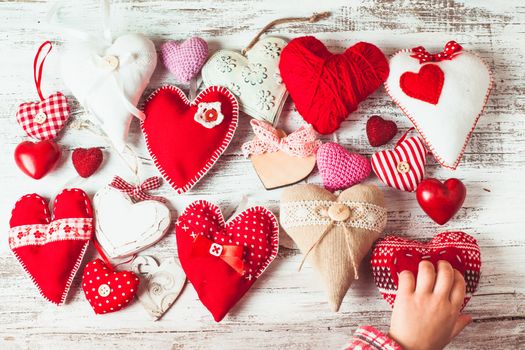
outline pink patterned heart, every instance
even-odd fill
[[[325,188],[331,191],[346,189],[362,181],[369,176],[371,169],[369,160],[364,156],[350,152],[340,145],[336,143],[325,143],[319,147],[317,154],[317,165],[324,183]]]
[[[208,54],[208,45],[206,41],[198,37],[192,37],[179,44],[177,41],[169,41],[162,45],[161,50],[161,58],[164,64],[171,73],[181,82],[188,82],[198,74],[206,61]]]

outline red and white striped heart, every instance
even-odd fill
[[[408,138],[404,137],[399,140],[394,150],[385,150],[374,154],[371,159],[372,167],[375,174],[388,186],[405,191],[412,192],[416,190],[417,186],[422,180],[425,174],[426,155],[427,151],[420,138],[416,136]]]

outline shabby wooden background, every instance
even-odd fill
[[[466,309],[475,320],[450,347],[457,349],[525,349],[525,231],[524,218],[525,114],[525,5],[522,0],[493,1],[423,0],[339,0],[327,1],[299,0],[245,1],[225,0],[143,1],[121,0],[112,5],[112,28],[115,35],[127,32],[142,32],[152,38],[158,47],[165,41],[197,35],[207,39],[213,52],[219,48],[241,49],[261,27],[272,19],[293,15],[309,16],[314,11],[332,11],[332,17],[318,24],[291,24],[278,27],[270,33],[288,39],[307,34],[316,35],[334,51],[341,51],[360,40],[373,42],[390,55],[398,49],[422,45],[435,50],[452,38],[480,53],[495,73],[495,87],[458,170],[454,172],[439,168],[429,156],[428,175],[440,178],[458,177],[467,185],[468,196],[464,206],[455,218],[443,227],[436,226],[420,209],[413,194],[393,190],[380,184],[388,200],[389,218],[387,232],[420,239],[429,238],[443,230],[464,230],[477,238],[482,250],[483,268],[479,290]],[[373,284],[367,262],[361,267],[361,278],[349,291],[339,313],[331,312],[313,270],[308,266],[298,273],[297,269],[301,256],[297,250],[281,247],[278,258],[223,322],[217,325],[198,300],[192,287],[187,285],[179,300],[160,322],[152,322],[137,301],[124,311],[96,317],[82,294],[77,274],[66,305],[58,308],[42,300],[7,247],[8,219],[12,205],[23,194],[33,191],[52,198],[66,183],[82,187],[91,195],[116,174],[129,178],[129,172],[103,139],[85,130],[66,128],[59,141],[66,152],[60,168],[39,182],[20,174],[12,159],[14,147],[25,138],[16,122],[15,109],[20,102],[37,99],[32,78],[32,60],[38,45],[47,39],[62,43],[63,37],[45,27],[45,17],[52,4],[48,1],[0,1],[0,119],[0,138],[4,146],[0,154],[0,216],[3,234],[0,247],[0,348],[105,349],[113,348],[198,349],[337,349],[347,341],[358,325],[369,324],[388,329],[390,310]],[[230,148],[213,169],[188,195],[178,196],[166,185],[158,192],[169,199],[175,213],[191,201],[204,198],[217,202],[225,209],[239,201],[242,194],[250,195],[250,204],[264,204],[278,214],[279,191],[264,191],[249,163],[241,156],[240,146],[252,136],[247,117],[243,117]],[[344,124],[338,132],[325,140],[336,140],[352,150],[369,156],[373,151],[366,139],[364,128],[368,115],[378,114],[396,121],[403,131],[409,127],[408,121],[380,87]],[[97,175],[85,181],[77,181],[70,159],[70,150],[80,146],[103,146],[107,160]],[[69,1],[63,20],[93,32],[99,31],[101,22],[96,1]],[[44,71],[44,93],[60,90],[71,95],[58,76],[58,53],[57,49],[50,55]],[[144,147],[138,124],[134,120],[129,141],[139,150],[143,178],[157,173]],[[161,258],[177,255],[174,236],[170,234],[147,252]],[[279,125],[289,132],[303,121],[288,100]],[[160,63],[144,96],[161,85],[175,82]],[[75,102],[74,120],[86,118]],[[313,174],[307,182],[320,183],[319,174]],[[84,259],[89,262],[95,255],[92,248]],[[367,182],[378,183],[372,176]]]

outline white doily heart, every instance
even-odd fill
[[[61,56],[61,71],[63,80],[81,104],[87,109],[111,140],[118,150],[124,150],[132,114],[143,119],[143,113],[135,107],[149,82],[157,63],[157,55],[153,42],[141,34],[128,34],[119,37],[110,44],[103,40],[92,40],[73,42],[67,45]]]
[[[154,320],[158,320],[174,303],[180,294],[184,286],[186,279],[184,272],[180,265],[174,257],[163,261],[159,264],[155,258],[151,256],[142,255],[133,260],[132,267],[133,272],[139,276],[140,280],[137,296],[141,304]]]
[[[161,239],[169,228],[171,219],[169,209],[159,201],[149,200],[134,203],[128,195],[107,185],[95,194],[93,202],[95,210],[96,224],[96,238],[104,251],[110,258],[119,258],[131,255],[149,247]]]
[[[287,91],[279,72],[278,65],[282,49],[288,43],[283,39],[272,37],[267,37],[257,42],[244,56],[238,52],[226,50],[220,50],[213,55],[204,66],[202,70],[202,78],[205,85],[210,86],[217,85],[226,87],[237,97],[242,111],[254,118],[275,124],[281,112],[287,96]]]
[[[419,59],[413,54],[415,49],[397,52],[390,60],[390,73],[385,85],[387,92],[395,102],[409,118],[438,162],[445,167],[454,169],[458,166],[470,137],[484,108],[492,87],[492,78],[490,70],[480,57],[473,53],[462,50],[454,54],[451,58],[438,61],[420,63]],[[444,55],[440,53],[432,56]]]

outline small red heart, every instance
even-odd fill
[[[366,131],[369,142],[371,146],[376,147],[383,145],[389,142],[396,134],[398,130],[396,123],[394,121],[384,120],[381,116],[375,115],[369,118],[366,125]]]
[[[137,276],[131,271],[114,271],[107,266],[102,260],[97,259],[88,263],[84,270],[82,280],[82,287],[86,298],[92,307],[96,314],[103,314],[117,311],[127,306],[134,298],[138,288],[139,280]]]
[[[27,175],[35,179],[40,179],[53,169],[60,159],[61,151],[60,147],[54,142],[50,140],[46,140],[37,142],[25,141],[19,144],[16,148],[14,154],[15,161],[18,167]]]
[[[78,148],[73,151],[72,155],[72,159],[73,165],[79,175],[84,178],[87,178],[93,174],[98,169],[101,164],[103,160],[103,152],[98,148],[90,148],[86,149],[82,148]]]
[[[436,179],[432,178],[429,178],[422,181],[418,186],[416,192],[416,197],[419,204],[427,215],[440,225],[442,225],[449,221],[458,211],[461,207],[466,197],[466,188],[462,182],[455,178],[448,179],[443,183]]]
[[[408,72],[403,73],[400,78],[400,86],[403,91],[407,95],[414,98],[436,105],[439,100],[444,81],[444,74],[440,67],[434,64],[428,64],[421,67],[418,73]]]

